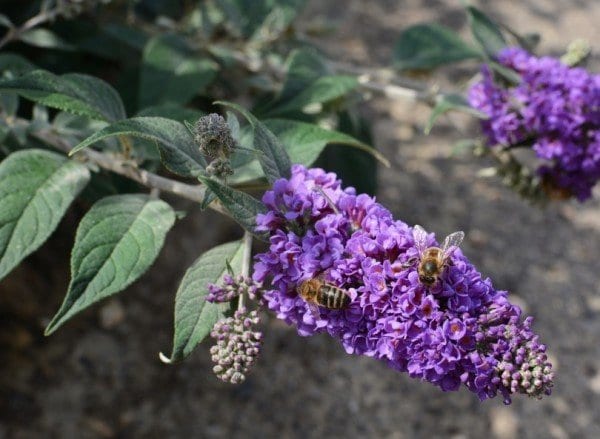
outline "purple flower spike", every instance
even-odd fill
[[[506,48],[498,54],[498,63],[514,70],[521,78],[521,82],[514,86],[505,86],[495,83],[491,70],[487,65],[482,68],[483,79],[471,87],[468,97],[471,105],[490,117],[480,123],[490,146],[499,145],[507,147],[529,142],[540,161],[537,171],[542,178],[547,192],[555,196],[574,196],[582,202],[590,197],[592,188],[600,178],[600,75],[592,74],[581,68],[572,68],[551,57],[538,58],[519,48]]]
[[[450,255],[451,263],[444,267],[439,281],[430,286],[420,283],[417,271],[419,252],[415,246],[412,228],[401,221],[394,220],[390,212],[366,194],[356,195],[354,188],[343,188],[335,175],[294,164],[291,178],[278,180],[262,199],[270,210],[257,218],[259,229],[270,232],[270,248],[256,257],[252,279],[265,285],[261,301],[281,319],[297,328],[299,334],[305,336],[326,332],[339,340],[348,353],[373,357],[413,377],[428,381],[446,391],[456,390],[463,384],[483,400],[499,394],[508,402],[513,393],[522,393],[535,397],[551,393],[553,376],[544,349],[531,329],[531,317],[522,321],[520,309],[508,302],[505,291],[494,290],[490,279],[484,279],[458,248]],[[352,302],[344,309],[330,309],[319,305],[317,312],[296,292],[301,282],[316,277],[347,292]],[[428,245],[438,245],[429,234]]]

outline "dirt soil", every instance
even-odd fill
[[[57,308],[67,285],[68,255],[74,232],[66,220],[55,237],[9,276],[0,287],[0,438],[186,438],[191,437],[214,438],[366,438],[600,438],[600,265],[597,258],[600,245],[600,192],[587,204],[568,203],[541,210],[528,205],[494,179],[476,177],[484,163],[469,156],[449,157],[454,142],[462,137],[448,120],[442,120],[429,137],[421,134],[428,112],[424,107],[404,101],[374,98],[364,109],[372,124],[377,146],[392,160],[392,167],[380,170],[378,199],[408,224],[418,223],[442,236],[459,228],[467,232],[463,252],[500,288],[512,291],[512,298],[536,318],[535,328],[548,345],[557,373],[554,395],[540,401],[518,398],[507,408],[499,398],[481,403],[469,391],[447,393],[398,373],[373,360],[346,355],[337,342],[326,336],[300,339],[292,329],[270,317],[265,323],[266,340],[262,356],[246,383],[236,387],[221,383],[212,375],[207,346],[200,346],[188,360],[177,366],[163,365],[157,353],[171,348],[173,295],[182,273],[200,253],[237,233],[235,226],[210,213],[193,212],[175,226],[154,269],[123,294],[88,311],[47,339],[41,335],[44,324]],[[325,39],[322,47],[337,59],[366,66],[386,65],[399,30],[409,24],[432,19],[465,31],[466,19],[456,0],[356,0],[321,2],[313,0],[304,16],[306,20],[321,17],[336,20],[338,33]],[[491,2],[476,2],[487,11],[521,31],[538,31],[544,36],[539,52],[559,55],[569,41],[581,37],[599,45],[600,2],[593,0],[539,0]],[[468,133],[475,129],[458,118],[454,121]],[[598,72],[599,60],[596,55],[591,64]]]

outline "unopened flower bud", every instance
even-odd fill
[[[229,176],[233,174],[233,170],[231,167],[230,161],[227,159],[217,158],[208,165],[205,172],[209,175],[214,175],[220,178]]]

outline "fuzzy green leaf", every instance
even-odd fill
[[[32,46],[43,48],[70,51],[75,50],[75,47],[67,42],[55,33],[47,29],[41,28],[34,28],[22,33],[19,37],[20,40]]]
[[[264,204],[247,193],[239,191],[223,184],[215,179],[203,176],[198,176],[199,180],[207,186],[228,210],[231,214],[232,218],[236,221],[246,230],[261,239],[265,239],[264,234],[255,232],[256,224],[256,217],[259,213],[266,214],[266,208]]]
[[[0,80],[0,91],[10,91],[15,92],[25,98],[46,106],[77,114],[111,122],[125,118],[126,116],[123,104],[118,94],[110,85],[95,77],[81,74],[67,74],[59,76],[43,70],[35,70],[16,78]]]
[[[35,65],[25,58],[20,55],[15,54],[8,52],[0,53],[0,72],[8,71],[14,74],[21,74],[36,69]]]
[[[277,115],[278,116],[288,113],[299,112],[303,111],[312,104],[323,104],[345,96],[359,85],[358,79],[354,76],[342,75],[332,75],[318,78],[299,93],[287,101],[267,111],[268,116],[272,117]]]
[[[478,9],[472,6],[468,6],[467,9],[471,31],[474,37],[484,50],[488,56],[493,57],[502,49],[507,45],[503,35],[497,24],[493,22],[490,18]]]
[[[193,177],[204,172],[207,163],[199,150],[187,128],[181,123],[174,120],[158,117],[134,117],[108,126],[87,138],[73,148],[71,155],[103,139],[114,136],[127,135],[151,140],[157,143],[163,164],[171,171],[183,177]]]
[[[410,27],[403,32],[396,44],[394,51],[394,65],[400,69],[431,69],[446,64],[474,58],[481,59],[481,53],[475,48],[463,41],[460,36],[450,29],[436,24],[419,24]]]
[[[222,318],[230,304],[215,304],[206,301],[209,283],[217,284],[221,282],[224,274],[228,272],[226,261],[239,274],[242,264],[243,248],[242,241],[235,241],[215,247],[202,255],[187,269],[176,294],[175,305],[173,350],[169,359],[163,360],[168,363],[179,361],[188,356],[192,351],[210,332],[215,323]]]
[[[353,137],[343,133],[326,129],[314,124],[283,119],[268,119],[263,122],[281,141],[290,157],[291,162],[311,166],[317,159],[328,144],[335,143],[362,150],[372,155],[384,165],[389,167],[389,161],[380,153],[371,147]],[[253,160],[245,163],[236,170],[230,181],[237,183],[253,180],[263,175],[257,161]]]
[[[258,158],[262,168],[269,182],[273,182],[282,177],[289,177],[291,172],[291,164],[290,157],[279,140],[267,127],[248,111],[237,104],[225,102],[217,102],[217,103],[233,109],[237,111],[245,117],[253,128],[254,134],[254,148],[260,152]]]
[[[142,275],[151,266],[161,249],[167,232],[174,224],[175,214],[172,208],[164,201],[140,194],[138,195],[118,195],[107,197],[95,203],[82,220],[77,230],[74,247],[71,256],[71,279],[68,291],[62,305],[46,329],[46,335],[50,334],[74,315],[100,300],[123,290]]]
[[[185,104],[215,79],[219,66],[211,60],[199,58],[181,37],[171,34],[165,34],[151,39],[144,48],[138,96],[139,106],[143,107],[167,102],[181,104]]]
[[[470,105],[464,96],[457,94],[449,94],[441,96],[437,101],[436,104],[431,113],[427,123],[424,129],[425,134],[429,134],[437,119],[443,114],[450,111],[458,111],[469,114],[481,119],[488,119],[487,115],[477,110]]]
[[[328,73],[325,61],[321,55],[314,49],[303,48],[292,51],[286,60],[286,74],[283,86],[278,98],[280,102],[288,101],[300,93],[311,84]]]
[[[53,232],[71,203],[85,186],[90,178],[89,170],[83,165],[67,159],[62,155],[47,151],[35,149],[27,149],[12,154],[0,163],[0,223],[0,280],[26,257],[40,247]]]

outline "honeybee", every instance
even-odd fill
[[[454,250],[459,247],[464,238],[464,232],[458,231],[451,234],[446,237],[441,248],[437,247],[427,247],[427,232],[419,225],[415,225],[413,232],[416,247],[419,253],[420,258],[417,270],[420,282],[425,285],[430,286],[437,282],[443,271],[449,262],[449,257]]]
[[[326,282],[319,278],[312,278],[301,283],[298,288],[298,293],[305,301],[308,305],[309,309],[315,318],[319,318],[319,306],[329,309],[335,309],[339,310],[348,306],[351,301],[351,297],[347,291],[341,288]]]

